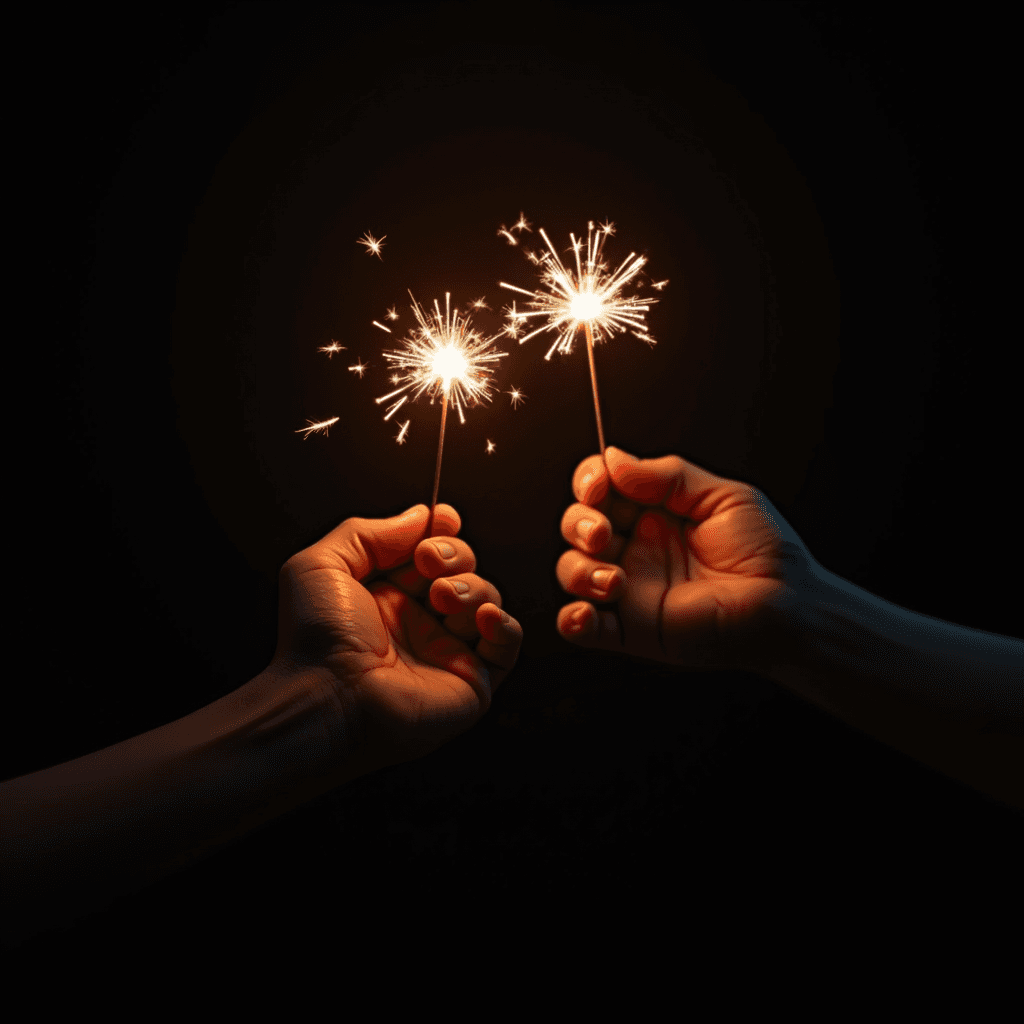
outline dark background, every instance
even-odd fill
[[[438,407],[419,402],[404,447],[371,399],[387,390],[374,320],[407,295],[507,303],[498,278],[529,286],[530,264],[494,234],[522,211],[561,245],[590,218],[617,222],[609,257],[645,252],[653,280],[671,280],[647,319],[657,347],[622,336],[597,351],[607,441],[644,456],[672,452],[762,487],[825,566],[888,600],[967,626],[1021,637],[1013,478],[1018,432],[1006,355],[1019,330],[1010,318],[1011,107],[998,26],[904,16],[843,3],[688,6],[668,24],[662,6],[517,9],[506,23],[465,4],[328,8],[254,3],[80,13],[23,33],[39,60],[11,101],[11,129],[20,141],[10,243],[17,249],[7,346],[14,606],[8,617],[12,671],[5,723],[5,778],[70,759],[175,719],[230,691],[264,668],[274,649],[277,567],[348,515],[390,515],[430,496]],[[574,465],[597,447],[583,351],[544,362],[545,342],[509,348],[497,382],[530,396],[513,412],[505,395],[449,426],[440,498],[457,506],[481,567],[528,630],[521,660],[483,723],[430,758],[358,780],[186,871],[25,949],[112,950],[131,958],[199,924],[197,943],[242,948],[274,929],[305,936],[334,913],[369,924],[435,916],[472,903],[503,920],[518,907],[576,922],[604,907],[655,907],[667,915],[765,917],[766,905],[935,915],[1001,898],[1020,833],[1020,816],[853,731],[753,676],[688,674],[576,651],[556,637],[558,526]],[[365,230],[388,235],[381,262],[354,244]],[[295,434],[306,421],[338,415],[328,437]],[[330,361],[315,350],[334,337],[348,348]],[[347,371],[352,356],[371,364],[364,380]]]

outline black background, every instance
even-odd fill
[[[506,303],[495,281],[530,282],[529,264],[494,233],[523,210],[560,245],[593,218],[618,224],[609,253],[645,252],[653,279],[671,279],[648,318],[656,348],[625,335],[597,351],[607,440],[643,456],[672,451],[763,488],[825,566],[879,595],[933,616],[1016,637],[1021,632],[1015,482],[1017,425],[1008,360],[1015,340],[1008,88],[996,26],[885,15],[852,4],[684,6],[685,18],[664,24],[665,7],[518,8],[507,23],[464,4],[327,8],[230,4],[81,14],[23,32],[39,63],[12,100],[10,127],[20,140],[11,240],[17,251],[8,335],[10,508],[14,513],[5,778],[68,760],[187,714],[259,673],[274,651],[277,567],[348,515],[390,515],[430,496],[438,407],[414,406],[409,444],[398,448],[372,399],[386,390],[374,320],[406,295]],[[502,920],[521,905],[576,922],[602,907],[659,907],[662,913],[767,915],[764,906],[916,907],[917,918],[1002,898],[1020,831],[1020,816],[856,733],[752,676],[688,674],[574,651],[555,635],[557,528],[574,465],[597,447],[583,352],[544,363],[542,338],[510,349],[498,381],[530,396],[513,412],[505,395],[450,426],[440,497],[458,507],[481,567],[528,630],[521,661],[482,724],[429,759],[383,772],[316,801],[187,871],[23,949],[115,951],[130,959],[200,925],[196,943],[244,948],[272,931],[311,936],[333,913],[380,926],[475,903]],[[388,235],[381,262],[354,244],[365,230]],[[337,415],[328,437],[300,438],[304,421]],[[329,361],[315,349],[333,337],[348,347]],[[347,371],[352,354],[371,364],[364,380]]]

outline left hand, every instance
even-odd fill
[[[516,662],[523,637],[521,624],[501,610],[501,597],[495,587],[475,573],[476,559],[470,547],[456,536],[462,522],[451,506],[436,505],[432,537],[426,537],[430,509],[420,504],[393,518],[380,520],[351,518],[287,561],[280,573],[279,643],[270,671],[312,678],[315,694],[329,708],[330,730],[345,763],[338,768],[346,779],[429,754],[476,723],[487,711],[497,688]]]

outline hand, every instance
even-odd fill
[[[455,536],[462,525],[456,510],[446,505],[436,505],[432,538],[427,538],[429,508],[421,504],[390,520],[348,519],[317,543],[290,558],[280,572],[279,645],[270,670],[290,678],[313,678],[314,695],[328,706],[331,737],[340,747],[345,779],[426,755],[475,724],[486,712],[498,686],[516,662],[522,639],[521,624],[501,610],[501,596],[493,585],[474,573],[476,558],[467,544]]]
[[[558,633],[574,644],[635,655],[694,668],[727,668],[766,672],[774,658],[780,617],[798,585],[817,565],[796,534],[756,487],[714,475],[674,455],[642,461],[609,447],[604,460],[597,454],[579,463],[572,482],[577,502],[567,509],[560,524],[563,538],[574,547],[558,560],[557,575],[563,590],[584,599],[564,606],[557,615]],[[612,609],[598,611],[590,601],[612,604]]]

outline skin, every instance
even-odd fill
[[[462,523],[454,507],[437,505],[430,538],[426,538],[430,509],[420,504],[398,516],[386,520],[348,519],[317,543],[290,558],[281,571],[278,650],[268,671],[272,676],[310,679],[331,714],[332,727],[344,751],[348,777],[424,756],[471,727],[486,713],[497,689],[517,660],[523,634],[520,624],[501,609],[502,598],[495,587],[476,573],[476,556],[457,535]]]
[[[772,655],[774,611],[784,604],[788,591],[814,560],[795,532],[755,487],[712,474],[676,456],[641,460],[609,446],[603,459],[595,454],[579,464],[572,480],[576,502],[565,511],[561,524],[562,537],[573,547],[562,555],[555,570],[561,587],[581,599],[559,609],[556,626],[563,638],[577,644],[694,668],[764,670]]]

